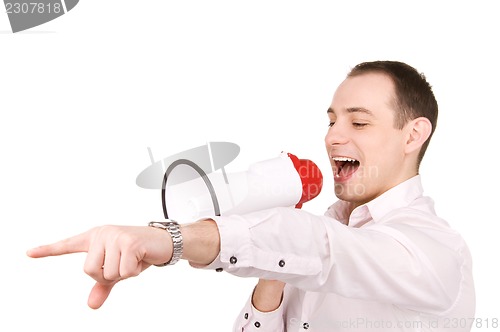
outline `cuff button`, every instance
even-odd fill
[[[278,264],[280,267],[284,267],[285,265],[285,261],[284,260],[280,260]]]
[[[229,261],[231,264],[236,264],[237,260],[238,259],[234,256],[232,256]]]

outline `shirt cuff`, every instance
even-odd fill
[[[270,312],[261,312],[252,305],[252,296],[250,296],[236,321],[235,322],[233,331],[261,331],[280,332],[284,331],[283,312],[283,301],[278,308]]]
[[[209,270],[214,270],[217,272],[221,272],[225,270],[227,270],[227,268],[229,264],[225,263],[222,262],[220,256],[220,252],[219,254],[209,265],[198,267],[197,265],[196,268],[197,268]]]
[[[225,271],[230,272],[235,272],[242,263],[246,266],[248,266],[252,256],[250,232],[248,224],[244,218],[240,216],[222,217],[218,216],[218,217],[210,218],[216,222],[220,236],[221,244],[220,243],[221,250],[216,258],[209,265],[200,267],[194,266],[197,268],[212,270],[219,272]]]

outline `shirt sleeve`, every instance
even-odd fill
[[[233,328],[233,332],[239,332],[246,331],[244,332],[257,331],[282,332],[284,331],[283,308],[283,303],[275,310],[271,312],[262,312],[256,309],[252,304],[252,296],[250,296],[235,322]]]
[[[342,296],[395,304],[408,309],[435,314],[443,313],[451,306],[458,295],[458,286],[456,280],[460,281],[461,263],[452,249],[441,247],[440,242],[427,235],[417,235],[418,227],[391,227],[390,223],[368,227],[357,228],[349,227],[328,216],[316,216],[305,211],[291,208],[275,208],[248,214],[214,218],[219,230],[221,242],[221,250],[218,258],[207,267],[219,271],[225,271],[237,276],[280,280],[303,290],[319,292],[333,292]],[[431,252],[421,248],[432,248]],[[432,254],[439,251],[440,255]]]

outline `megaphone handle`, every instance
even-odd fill
[[[166,205],[166,199],[165,195],[166,191],[166,185],[168,178],[170,174],[177,166],[181,165],[185,165],[189,166],[195,170],[201,176],[205,183],[210,193],[212,200],[215,215],[220,217],[220,209],[218,200],[216,195],[215,190],[210,180],[205,172],[195,163],[190,160],[184,159],[179,159],[171,164],[166,170],[163,178],[162,185],[161,195],[163,211],[165,219],[169,219],[167,210]]]

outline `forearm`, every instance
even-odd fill
[[[216,224],[213,220],[207,219],[209,220],[202,220],[194,223],[180,226],[183,239],[183,253],[182,258],[189,261],[190,264],[196,267],[201,267],[209,264],[218,256],[220,249],[220,238],[218,229]]]
[[[192,266],[205,266],[209,264],[218,256],[220,249],[220,237],[216,223],[212,220],[203,220],[194,223],[182,226],[181,229],[184,243],[183,258],[189,261]],[[254,291],[252,298],[252,303],[257,310],[264,312],[269,312],[278,308],[281,302],[285,283],[280,281],[260,279]]]

